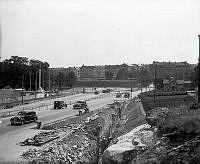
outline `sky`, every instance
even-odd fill
[[[175,62],[186,61],[189,63],[197,63],[199,54],[199,40],[198,36],[200,33],[200,0],[0,0],[0,20],[1,42],[0,49],[2,61],[13,56],[20,56],[48,62],[51,67],[63,67],[89,65],[121,64],[123,63],[134,64],[149,64],[155,61],[170,61]]]

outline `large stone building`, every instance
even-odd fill
[[[151,66],[151,68],[152,76],[155,77],[155,74],[157,79],[170,79],[168,78],[172,77],[178,80],[188,80],[190,75],[191,69],[190,64],[186,62],[155,62],[155,60]]]
[[[113,74],[113,79],[116,79],[118,73],[120,69],[123,69],[127,72],[132,72],[136,70],[139,70],[139,66],[137,64],[133,64],[129,65],[125,63],[124,63],[120,65],[105,65],[105,71],[108,72],[114,73]]]
[[[83,65],[80,69],[80,80],[105,80],[105,66],[87,66]]]
[[[70,67],[66,68],[62,67],[58,67],[54,68],[49,68],[51,75],[56,76],[60,73],[65,73],[63,74],[67,75],[71,72],[73,72],[77,78],[78,80],[80,77],[80,68],[78,67]]]

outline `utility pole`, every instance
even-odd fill
[[[49,95],[50,93],[50,70],[48,71],[49,73]]]
[[[37,70],[35,73],[35,100],[36,98],[37,86]]]
[[[31,81],[31,74],[32,74],[31,70],[29,74],[30,78],[30,92],[32,90],[31,86],[32,84],[31,83],[32,79]]]
[[[21,91],[22,97],[22,106],[23,104],[23,95],[24,97],[23,93],[24,94],[23,90],[24,86],[24,73],[22,76],[22,93]]]
[[[43,67],[42,69],[42,81],[44,91],[45,89],[45,72],[43,71],[45,71]]]
[[[199,39],[199,52],[198,65],[198,104],[200,104],[200,35],[198,35]]]
[[[154,107],[155,109],[156,97],[156,80],[157,76],[156,78],[157,74],[157,65],[155,63],[154,74]]]

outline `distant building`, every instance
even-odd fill
[[[155,62],[155,60],[151,66],[151,70],[153,78],[154,77],[156,71],[156,78],[159,79],[169,79],[170,77],[174,77],[175,79],[182,80],[189,80],[189,78],[191,70],[190,64],[186,62]]]
[[[68,67],[67,70],[68,68],[68,73],[73,72],[77,78],[77,80],[80,79],[80,68],[78,67]]]
[[[80,69],[80,80],[105,80],[105,66],[87,66],[83,65]]]
[[[71,72],[75,72],[74,73],[78,80],[80,77],[80,68],[78,67],[70,67],[66,68],[62,67],[57,67],[55,68],[49,68],[51,75],[57,76],[59,73],[65,73],[63,74],[67,75]]]
[[[177,80],[173,78],[169,79],[164,79],[163,82],[163,90],[166,91],[178,91],[189,90],[191,87],[191,81]]]
[[[120,69],[124,69],[126,72],[130,72],[136,70],[140,69],[139,68],[139,66],[135,64],[127,65],[129,64],[123,63],[125,64],[117,65],[105,65],[105,71],[108,72],[112,72],[113,74],[113,79],[116,79],[118,72]]]
[[[67,68],[61,67],[57,67],[53,68],[49,68],[50,72],[50,74],[56,76],[60,73],[64,73],[66,76],[68,73],[68,72]]]

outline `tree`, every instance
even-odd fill
[[[149,85],[150,81],[150,74],[145,68],[141,68],[138,73],[138,78],[141,85],[141,87],[145,87]]]
[[[46,71],[48,71],[49,64],[46,62],[44,62],[44,63],[38,60],[30,60],[29,62],[29,59],[25,57],[13,56],[11,56],[10,59],[7,59],[2,62],[0,62],[0,77],[4,77],[2,78],[0,78],[0,88],[4,88],[5,86],[9,86],[13,88],[22,88],[22,83],[25,85],[23,85],[25,89],[29,89],[30,87],[30,72],[32,77],[31,79],[34,80],[38,74],[35,73],[37,73],[39,68],[42,67],[43,69],[43,74],[46,74],[45,70]],[[33,86],[35,81],[31,81]],[[46,81],[48,82],[45,78],[44,81]]]
[[[66,77],[66,86],[67,86],[71,88],[72,88],[77,79],[77,78],[72,70]]]
[[[198,64],[191,73],[190,75],[190,79],[194,88],[198,86],[198,79],[199,81],[198,72]]]
[[[28,61],[29,63],[28,58],[24,57],[15,56],[11,56],[11,58],[9,59],[7,59],[3,62],[8,63],[9,63],[21,65],[28,65]]]
[[[113,72],[107,71],[105,73],[105,78],[108,80],[112,80],[113,78],[113,74],[114,76]]]
[[[128,78],[128,71],[125,69],[123,68],[119,70],[116,77],[117,80],[127,80]]]

